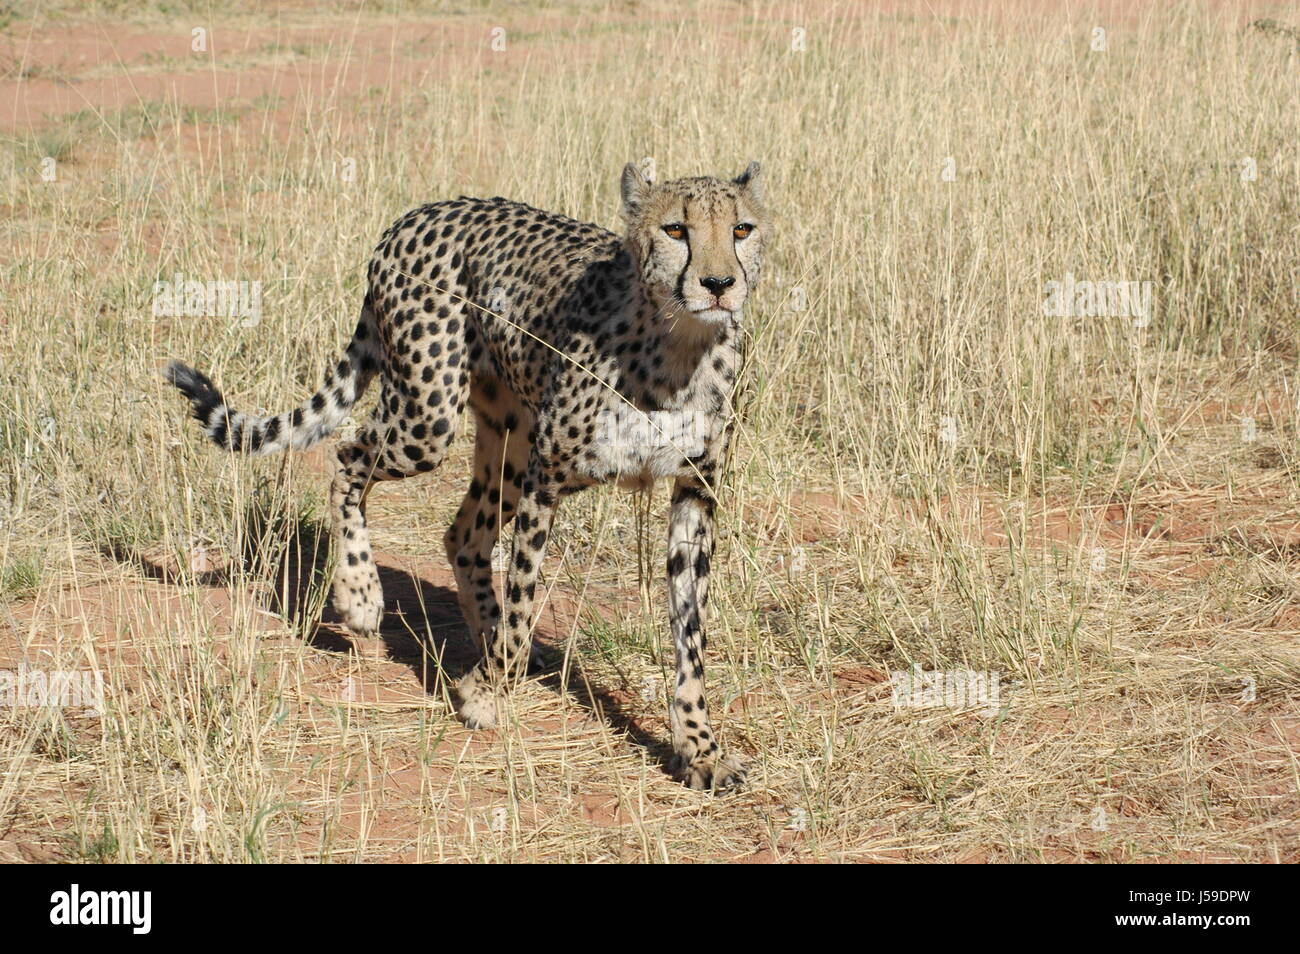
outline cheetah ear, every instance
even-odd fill
[[[623,169],[621,180],[622,211],[625,218],[632,218],[638,211],[643,200],[651,187],[651,183],[643,175],[637,163],[629,162]]]
[[[756,202],[762,202],[763,193],[762,182],[760,176],[760,164],[756,161],[751,161],[743,172],[733,180],[738,185],[752,197]]]

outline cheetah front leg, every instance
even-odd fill
[[[511,562],[504,587],[505,610],[497,625],[483,635],[483,658],[456,686],[460,697],[459,714],[469,728],[491,728],[496,725],[498,697],[521,672],[530,657],[532,632],[531,621],[535,589],[556,509],[561,481],[541,465],[537,453],[533,453],[523,484],[515,521]]]
[[[671,627],[675,645],[676,683],[669,714],[675,755],[674,776],[693,789],[725,789],[744,785],[747,770],[739,759],[722,753],[710,723],[704,688],[704,652],[708,643],[704,629],[709,575],[713,544],[713,498],[704,484],[692,476],[675,482],[670,521],[667,568]]]

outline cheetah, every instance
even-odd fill
[[[745,763],[721,749],[709,717],[704,686],[705,626],[717,485],[734,425],[733,394],[742,359],[742,312],[759,278],[769,225],[756,161],[735,178],[693,177],[655,183],[632,163],[621,172],[623,235],[506,199],[459,197],[406,212],[384,233],[369,263],[367,289],[351,343],[318,392],[294,410],[273,416],[252,416],[230,408],[208,376],[174,360],[164,374],[184,395],[209,438],[221,448],[256,455],[311,447],[337,428],[377,374],[383,382],[377,407],[350,442],[340,444],[329,497],[335,555],[334,605],[348,629],[361,636],[378,633],[384,602],[366,520],[366,499],[374,483],[430,472],[442,462],[467,406],[475,420],[475,454],[469,487],[443,543],[455,576],[461,611],[483,655],[457,683],[458,715],[471,730],[495,727],[502,693],[528,668],[535,589],[559,500],[602,482],[640,490],[661,479],[673,480],[666,569],[676,672],[670,711],[673,775],[691,788],[720,790],[745,784]],[[514,531],[501,608],[494,590],[491,556],[500,533],[513,522]]]

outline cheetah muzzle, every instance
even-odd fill
[[[744,782],[744,765],[719,749],[704,692],[705,629],[716,489],[733,427],[733,394],[742,359],[742,309],[759,276],[768,228],[756,162],[733,180],[700,177],[653,183],[629,163],[620,180],[625,235],[501,198],[462,198],[425,205],[402,216],[384,233],[370,262],[365,296],[352,340],[318,392],[293,411],[259,418],[231,409],[206,375],[174,361],[164,374],[186,396],[210,439],[227,450],[256,454],[310,448],[337,428],[377,374],[383,385],[377,407],[352,440],[339,446],[329,500],[335,551],[334,604],[345,625],[359,635],[379,632],[384,602],[364,512],[372,484],[431,471],[444,459],[468,405],[475,419],[475,456],[468,490],[444,539],[465,620],[482,647],[482,659],[458,682],[459,714],[470,728],[494,727],[502,695],[529,661],[535,589],[559,500],[597,483],[643,488],[660,479],[673,480],[667,563],[668,599],[677,670],[670,712],[675,776],[693,788],[726,788]],[[491,554],[501,532],[512,522],[515,528],[501,606],[494,591]]]

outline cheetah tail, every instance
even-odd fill
[[[220,392],[206,375],[178,361],[169,362],[163,376],[181,391],[191,404],[194,418],[203,425],[209,438],[222,449],[258,455],[274,453],[290,447],[301,451],[312,447],[343,423],[352,407],[364,392],[377,371],[380,348],[377,328],[373,313],[368,304],[363,310],[352,340],[338,365],[327,374],[322,388],[308,400],[292,411],[264,417],[251,416],[230,408]]]

